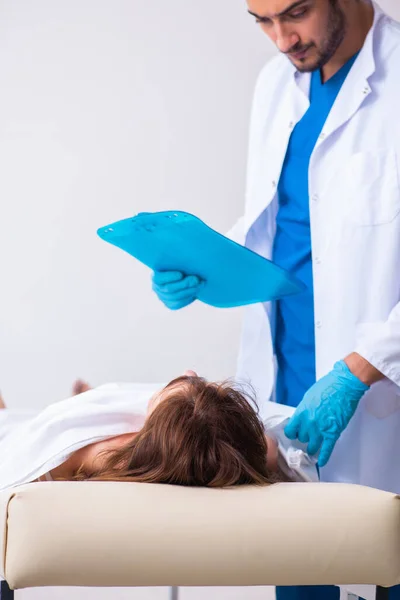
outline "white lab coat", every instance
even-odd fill
[[[322,480],[358,483],[400,493],[400,168],[400,26],[375,6],[375,21],[364,45],[338,96],[311,157],[309,179],[314,288],[316,355],[317,379],[331,370],[335,362],[356,350],[388,378],[377,384],[365,395],[355,416],[337,445],[328,466],[322,470]],[[264,257],[271,258],[277,208],[277,186],[292,129],[307,111],[310,74],[299,74],[285,56],[278,56],[263,69],[257,82],[251,122],[245,214],[232,232],[232,237]],[[250,379],[260,398],[271,398],[277,366],[273,351],[270,322],[273,315],[272,304],[258,305],[246,308],[238,372],[239,379]]]

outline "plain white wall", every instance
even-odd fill
[[[81,375],[95,384],[112,380],[163,381],[180,373],[182,369],[195,368],[208,377],[219,378],[234,375],[240,324],[239,311],[221,311],[198,304],[176,314],[166,310],[151,291],[150,271],[125,254],[96,238],[97,227],[142,211],[181,209],[191,211],[219,230],[226,231],[242,211],[248,122],[253,87],[258,70],[273,51],[246,12],[245,1],[179,0],[1,0],[0,5],[0,247],[0,387],[11,406],[44,405],[68,394],[72,380]]]

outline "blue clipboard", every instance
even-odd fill
[[[179,210],[153,213],[140,213],[134,217],[122,220],[101,228],[97,232],[101,239],[123,250],[155,271],[180,271],[187,275],[197,275],[205,282],[199,291],[198,299],[206,304],[220,308],[229,308],[274,300],[304,291],[305,285],[281,267],[227,238],[209,227],[194,215]]]

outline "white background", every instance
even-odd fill
[[[240,310],[221,311],[197,304],[177,313],[167,311],[150,290],[150,272],[127,255],[97,239],[96,228],[141,211],[181,209],[193,212],[221,231],[226,231],[241,213],[243,201],[248,118],[254,82],[259,69],[275,51],[247,14],[243,0],[0,0],[0,387],[11,407],[42,406],[68,395],[73,379],[81,375],[95,384],[116,380],[163,381],[190,367],[213,379],[234,375],[240,324]],[[166,590],[87,590],[76,598],[143,598],[166,600]],[[267,598],[267,590],[223,590],[186,590],[183,597],[212,599]],[[43,590],[16,594],[28,598],[67,598],[69,593]],[[381,5],[400,19],[399,0],[382,0]]]
[[[167,310],[151,291],[149,270],[121,251],[104,243],[95,235],[98,227],[142,211],[181,209],[193,212],[224,233],[240,214],[243,205],[248,116],[255,77],[272,50],[246,11],[243,1],[122,0],[1,0],[0,5],[0,308],[0,388],[11,406],[44,405],[69,394],[72,379],[80,375],[96,385],[108,381],[164,381],[190,367],[213,379],[234,375],[239,331],[239,311],[221,311],[198,304],[176,314]]]

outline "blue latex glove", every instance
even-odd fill
[[[164,305],[171,310],[178,310],[192,303],[197,297],[198,292],[202,284],[201,280],[197,276],[193,275],[187,276],[180,272],[176,271],[157,271],[153,273],[152,282],[152,288]]]
[[[301,443],[308,444],[308,454],[313,455],[321,448],[318,460],[318,464],[321,468],[327,464],[336,443],[354,415],[360,400],[369,387],[352,374],[344,361],[335,363],[333,370],[318,381],[308,390],[285,429],[285,435],[290,439],[298,439]]]

